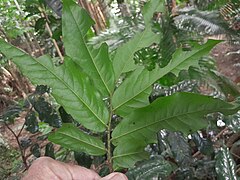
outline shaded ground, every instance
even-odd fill
[[[218,71],[230,79],[237,84],[240,84],[240,45],[236,45],[232,46],[226,43],[221,43],[215,47],[212,51],[212,56],[216,59]]]
[[[2,176],[0,176],[0,180],[4,179],[5,180],[7,176],[9,180],[10,179],[19,179],[24,175],[25,171],[25,167],[22,160],[21,155],[18,144],[15,137],[14,136],[6,126],[0,126],[0,142],[2,138],[3,145],[0,144],[0,175],[2,172]],[[37,142],[40,146],[40,147],[43,151],[43,147],[45,147],[48,142],[48,141],[45,140],[41,141],[38,140],[38,136],[42,133],[38,133],[32,134],[30,133],[24,129],[23,129],[19,138],[19,140],[22,144],[24,146],[24,142],[29,142],[29,145],[33,145]],[[18,134],[21,130],[25,122],[25,117],[26,113],[22,113],[20,117],[16,118],[16,120],[14,124],[9,125],[9,126],[15,134]],[[24,150],[24,153],[27,158],[27,164],[31,164],[32,161],[36,159],[32,154],[30,151],[30,146]],[[5,153],[7,149],[8,153]]]

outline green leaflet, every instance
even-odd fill
[[[66,148],[79,152],[84,152],[89,154],[90,155],[98,156],[99,155],[104,155],[106,152],[104,144],[99,138],[93,137],[83,132],[72,124],[63,124],[63,126],[54,133],[48,136],[49,140]]]
[[[149,104],[148,98],[151,92],[151,86],[156,80],[160,76],[160,72],[158,67],[150,72],[143,67],[137,69],[131,74],[129,78],[124,81],[122,85],[114,92],[112,102],[114,109],[117,113],[117,114],[122,116],[126,116],[134,109],[140,108],[145,106]]]
[[[136,69],[137,67],[134,63],[133,57],[135,52],[145,47],[147,47],[153,44],[154,43],[158,43],[160,40],[160,34],[154,34],[151,29],[151,22],[154,12],[156,12],[163,11],[164,7],[164,1],[162,0],[154,0],[150,1],[145,5],[143,9],[143,13],[145,25],[145,30],[142,32],[137,33],[133,38],[126,43],[121,46],[117,49],[116,54],[113,60],[113,66],[116,80],[117,79],[118,79],[122,73],[125,73]]]
[[[71,0],[64,0],[63,3],[63,25],[62,25],[64,45],[67,55],[71,57],[93,81],[97,89],[101,92],[104,97],[110,96],[113,92],[115,79],[111,60],[109,59],[108,48],[107,44],[103,44],[99,49],[95,49],[85,43],[85,36],[90,27],[93,25],[93,21],[90,17],[85,10]]]
[[[114,109],[117,113],[123,117],[127,115],[133,110],[137,108],[143,107],[149,104],[148,98],[150,94],[152,84],[159,79],[165,75],[170,72],[174,73],[176,76],[181,70],[185,70],[192,66],[198,66],[198,62],[199,58],[208,53],[216,44],[220,42],[215,40],[209,40],[206,44],[202,45],[196,44],[191,51],[183,51],[182,49],[178,49],[173,55],[172,59],[166,67],[162,68],[157,68],[149,72],[149,71],[143,68],[139,68],[134,71],[120,86],[114,93],[112,102]]]
[[[119,149],[126,148],[129,141],[136,146],[140,146],[145,147],[147,144],[156,142],[156,134],[159,130],[163,129],[167,129],[175,131],[181,131],[186,134],[190,133],[207,126],[207,122],[203,121],[204,115],[215,112],[221,112],[225,114],[231,114],[237,112],[240,108],[240,106],[236,106],[233,104],[225,102],[221,100],[210,97],[197,94],[185,93],[177,93],[173,95],[157,99],[153,103],[146,107],[141,108],[134,111],[126,118],[122,120],[114,130],[112,134],[112,143]],[[120,150],[118,152],[114,152],[114,156],[122,156],[119,154]],[[126,145],[125,147],[124,142]]]
[[[142,145],[138,146],[135,141],[132,141],[130,140],[126,142],[121,142],[123,143],[118,145],[114,150],[114,156],[112,157],[113,161],[113,166],[114,170],[124,167],[126,168],[133,167],[135,163],[136,162],[145,159],[149,158],[149,154],[143,149],[146,147],[140,146]]]
[[[0,51],[8,58],[12,60],[20,69],[33,83],[38,84],[43,84],[47,85],[52,88],[52,94],[59,104],[61,104],[68,113],[72,115],[74,119],[81,123],[87,128],[92,130],[101,132],[105,130],[107,126],[108,119],[109,113],[99,93],[95,89],[91,83],[90,79],[84,74],[80,72],[78,66],[69,58],[65,58],[65,63],[58,67],[54,66],[52,61],[49,56],[42,56],[39,60],[31,57],[20,50],[5,42],[4,40],[0,39]]]
[[[225,147],[226,148],[221,148],[217,155],[216,156],[216,165],[215,165],[217,176],[219,180],[225,180],[227,179],[236,180],[238,179],[236,175],[236,165],[228,149]]]
[[[116,79],[117,78],[119,78],[122,73],[125,73],[134,70],[138,67],[134,62],[133,58],[135,52],[145,47],[147,47],[154,43],[156,43],[160,41],[160,35],[154,34],[151,30],[151,28],[147,28],[142,32],[137,33],[132,39],[117,49],[116,54],[113,61],[113,65]]]

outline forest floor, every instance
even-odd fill
[[[224,75],[232,81],[238,85],[240,85],[240,45],[238,45],[230,46],[229,44],[225,43],[221,43],[215,47],[212,51],[211,55],[213,56],[216,61],[216,63],[218,71]]]
[[[0,124],[0,175],[1,173],[0,179],[19,179],[24,171],[24,167],[21,162],[21,156],[20,158],[19,148],[16,139],[6,126]],[[238,51],[240,51],[240,45],[236,46],[231,46],[226,43],[221,43],[213,49],[211,54],[216,61],[217,68],[219,72],[227,77],[240,87],[240,55]],[[20,131],[25,121],[24,118],[24,113],[18,118],[17,118],[14,124],[10,125],[10,127],[16,134]],[[21,134],[20,140],[24,140],[29,139],[34,142],[38,134],[33,135],[24,130],[23,130]],[[0,100],[0,115],[3,110],[3,104],[1,104],[1,98]],[[30,156],[30,151],[31,150],[27,149],[26,154]],[[47,142],[43,142],[40,146],[44,146]],[[30,157],[30,161],[34,160],[34,158]],[[2,87],[0,81],[0,88],[4,88]]]

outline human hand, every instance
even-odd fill
[[[27,175],[21,180],[127,180],[127,178],[124,174],[120,173],[112,173],[107,176],[102,178],[95,172],[89,169],[80,166],[67,164],[65,163],[60,162],[47,157],[41,157],[34,161],[34,162],[29,169]]]

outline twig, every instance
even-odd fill
[[[201,154],[200,151],[198,151],[194,154],[193,155],[192,157],[194,158]]]
[[[226,127],[221,131],[214,137],[213,141],[216,141],[219,137],[223,135],[223,133],[229,129],[230,128]],[[194,153],[192,157],[194,158],[201,154],[200,150],[199,152],[198,150],[195,154]]]
[[[216,141],[219,137],[223,135],[223,133],[229,129],[230,128],[226,127],[221,131],[214,137],[213,141]]]
[[[25,124],[24,122],[17,136],[19,139],[19,137],[21,134],[24,128]],[[30,107],[26,113],[27,114],[31,111],[33,107],[31,107],[31,109]],[[26,116],[25,115],[25,117],[26,117]]]
[[[4,72],[2,73],[8,77],[8,78],[12,78],[12,74],[6,69],[4,68],[6,67],[1,66],[0,69]]]
[[[57,53],[60,58],[61,62],[60,60],[61,65],[64,61],[64,59],[59,47],[56,40],[52,38],[53,34],[51,29],[49,25],[49,21],[50,22],[47,15],[44,11],[43,8],[39,7],[39,11],[41,12],[41,16],[46,19],[46,28],[51,38],[55,48],[56,48]]]
[[[240,159],[240,156],[239,156],[236,154],[232,152],[229,152],[238,159]]]
[[[25,155],[25,151],[22,149],[21,144],[19,140],[19,136],[17,135],[16,134],[8,125],[5,121],[4,123],[7,128],[14,136],[16,140],[19,147],[21,153],[21,157],[23,162],[26,169],[30,168],[29,167],[27,163]]]
[[[236,171],[236,175],[237,174],[240,172],[240,168],[239,167]]]
[[[23,35],[24,40],[25,38],[25,42],[27,46],[27,49],[29,50],[27,50],[29,54],[33,55],[34,48],[31,42],[31,38],[27,32],[24,32]],[[24,16],[23,11],[20,6],[17,0],[14,0],[14,3],[20,14],[20,15]],[[22,23],[26,26],[29,26],[29,24],[25,21]]]
[[[113,111],[112,107],[112,103],[110,101],[110,109],[109,120],[107,134],[107,162],[109,166],[110,173],[113,172],[112,161],[111,146],[111,127],[112,115]]]
[[[17,136],[19,139],[19,135],[20,136],[23,129],[24,129],[25,124],[24,122]]]
[[[34,50],[32,53],[32,56],[36,52],[35,48],[38,49],[41,55],[43,55],[43,52],[38,42],[37,42],[36,38],[32,34],[33,34],[28,32],[28,33],[25,33],[24,36],[26,36],[26,40],[28,40],[28,42],[26,42],[31,44],[27,44],[28,48],[29,49],[30,46],[30,49],[31,49],[31,46],[30,45],[32,45],[32,50]],[[23,10],[21,8],[17,0],[14,0],[14,2],[21,15],[23,16]],[[30,26],[29,23],[25,21],[23,22],[26,26]],[[31,43],[32,41],[31,41],[31,37],[33,38],[33,40],[35,41],[35,44],[32,45],[32,43]],[[37,48],[36,47],[37,46]],[[31,35],[31,36],[30,35]],[[35,46],[36,45],[36,46]],[[35,47],[34,46],[35,46]],[[30,53],[30,52],[29,53]]]

